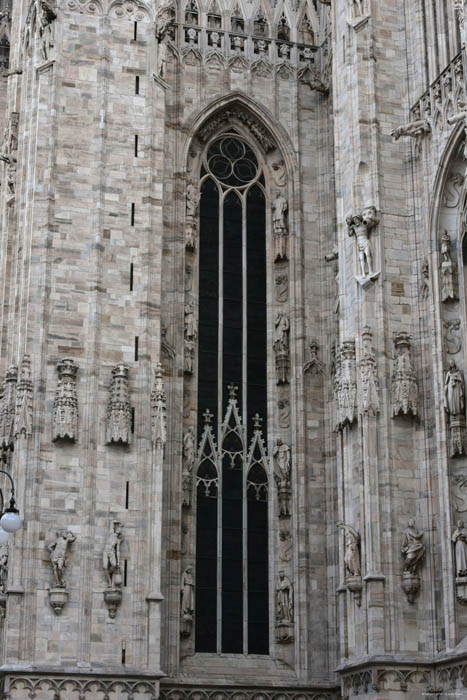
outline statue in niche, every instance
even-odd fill
[[[123,538],[123,524],[115,519],[111,524],[109,535],[105,544],[102,561],[104,572],[106,576],[109,588],[114,589],[122,585],[120,562],[120,549]]]
[[[183,638],[186,638],[190,636],[192,627],[194,610],[194,584],[192,571],[192,567],[188,566],[182,574],[181,585],[181,624],[180,633]]]
[[[452,536],[451,539],[455,546],[456,572],[456,577],[467,577],[467,530],[462,519],[457,522],[457,527]]]
[[[8,169],[6,173],[7,177],[8,195],[11,196],[15,195],[16,185],[17,155],[18,157],[18,136],[19,112],[12,112],[9,121],[7,128],[5,130],[0,156],[0,161],[4,161]]]
[[[370,230],[380,222],[374,205],[364,209],[359,214],[348,216],[346,220],[348,234],[350,237],[355,236],[357,241],[357,248],[358,254],[360,275],[357,276],[357,280],[361,282],[370,279],[376,279],[379,273],[375,271],[373,263],[373,253],[370,238]]]
[[[360,607],[361,603],[362,581],[361,574],[360,535],[352,526],[348,525],[341,521],[337,521],[337,527],[342,529],[345,534],[345,539],[344,562],[346,570],[345,584],[347,588],[354,596],[356,605]]]
[[[185,267],[185,290],[187,293],[191,292],[192,288],[192,282],[193,276],[192,278],[193,273],[192,266],[188,263]]]
[[[281,192],[277,190],[275,198],[272,204],[272,221],[275,244],[275,261],[288,259],[287,245],[288,231],[286,216],[288,208],[288,204],[287,200]]]
[[[465,415],[465,387],[463,375],[457,367],[456,363],[452,358],[445,376],[445,385],[444,389],[445,407],[449,415]]]
[[[427,258],[425,258],[422,265],[422,271],[423,279],[421,295],[422,301],[424,301],[428,298],[430,289],[429,281],[430,279],[430,272],[429,263]]]
[[[351,526],[346,524],[339,520],[336,525],[343,530],[345,534],[345,545],[344,562],[347,571],[350,576],[361,576],[360,549],[360,534]]]
[[[9,553],[9,547],[7,543],[0,545],[0,592],[5,594],[7,590],[8,567]]]
[[[196,249],[197,232],[197,218],[199,209],[200,195],[199,188],[191,181],[187,183],[186,198],[186,235],[185,244],[187,249],[193,251]]]
[[[289,381],[289,368],[290,364],[289,347],[289,342],[290,324],[288,316],[284,313],[280,311],[277,315],[275,322],[275,326],[273,344],[273,348],[276,358],[276,384],[287,384]]]
[[[185,420],[188,420],[190,416],[191,410],[191,390],[185,386],[183,394],[183,416]]]
[[[422,540],[424,535],[423,532],[417,530],[414,519],[410,519],[407,527],[403,533],[403,538],[401,547],[401,551],[404,558],[404,563],[403,572],[408,573],[414,576],[420,567],[424,557],[426,547]]]
[[[280,560],[287,562],[291,560],[292,552],[292,538],[290,530],[284,529],[279,530]]]
[[[290,504],[291,494],[291,463],[290,450],[289,446],[283,443],[281,439],[278,439],[274,448],[273,454],[275,467],[274,472],[274,478],[276,482],[278,492],[279,512],[279,516],[291,516]]]
[[[67,563],[67,551],[69,547],[76,539],[75,535],[68,530],[64,529],[58,531],[55,541],[48,545],[48,549],[55,579],[55,587],[60,588],[66,588],[66,582],[64,576]]]
[[[276,623],[291,623],[294,619],[294,614],[293,585],[289,578],[285,574],[283,570],[279,571],[276,587]]]
[[[185,304],[185,332],[184,330],[185,339],[191,341],[195,341],[197,337],[198,333],[198,325],[195,313],[194,303],[190,301]]]
[[[451,457],[464,454],[466,452],[465,433],[465,385],[464,378],[461,371],[457,367],[455,362],[452,358],[445,376],[444,395],[444,401],[445,409],[449,417],[450,440],[449,443],[449,453]]]
[[[451,259],[451,243],[449,235],[446,230],[442,236],[441,249],[441,254],[442,258],[441,263],[441,297],[443,302],[459,299],[458,298],[456,287],[456,271],[457,267],[455,262]]]
[[[185,433],[183,440],[183,456],[182,479],[182,506],[190,507],[191,503],[192,479],[192,472],[195,461],[195,454],[196,448],[194,431],[191,426]]]
[[[193,341],[185,339],[184,344],[184,373],[189,375],[193,374],[194,368],[195,344]]]

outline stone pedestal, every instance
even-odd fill
[[[402,585],[403,590],[406,594],[409,603],[413,603],[418,592],[420,587],[420,577],[409,572],[403,572]]]
[[[456,594],[456,598],[458,602],[464,605],[467,605],[467,577],[456,577],[455,582]]]
[[[287,622],[276,623],[276,642],[284,644],[293,642],[294,638],[294,627],[293,623]]]
[[[109,612],[109,617],[113,619],[116,615],[116,611],[120,604],[122,599],[122,592],[120,588],[110,588],[110,587],[104,590],[104,600]]]
[[[62,587],[57,587],[49,589],[49,601],[56,615],[61,615],[63,608],[66,604],[68,600],[69,594],[66,588]]]
[[[345,582],[348,590],[353,593],[356,605],[360,608],[361,604],[362,580],[361,576],[354,575],[350,575],[346,577]]]

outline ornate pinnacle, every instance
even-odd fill
[[[237,386],[233,384],[229,384],[227,388],[228,388],[229,392],[229,397],[231,400],[235,400],[236,399],[236,395],[238,391],[238,386]]]
[[[261,424],[263,421],[263,420],[259,415],[257,412],[253,417],[253,422],[254,430],[257,431],[261,430]]]
[[[208,408],[206,410],[203,414],[204,422],[206,426],[210,426],[212,422],[213,415]]]

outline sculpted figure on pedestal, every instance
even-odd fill
[[[182,505],[188,507],[191,505],[192,479],[192,472],[195,461],[195,456],[196,448],[194,431],[191,426],[185,433],[183,440],[183,456],[182,479]]]
[[[362,281],[370,279],[374,279],[380,274],[374,268],[373,253],[370,238],[370,230],[380,222],[374,205],[366,208],[359,214],[348,216],[346,220],[348,233],[349,236],[355,236],[357,240],[357,248],[359,264],[359,275],[357,275],[357,280]]]
[[[458,369],[455,361],[451,359],[445,376],[444,393],[444,405],[449,418],[450,438],[449,451],[451,457],[464,454],[466,450],[465,437],[465,384],[462,372]]]
[[[9,547],[7,543],[0,545],[0,593],[5,594],[7,589],[8,567],[9,551]]]
[[[348,573],[352,576],[361,576],[360,549],[360,535],[352,526],[348,525],[341,521],[337,521],[337,526],[343,530],[345,534],[345,545],[344,562]]]
[[[441,251],[442,258],[441,263],[441,297],[443,302],[458,299],[457,288],[457,264],[452,260],[451,253],[451,243],[449,235],[446,230],[442,236]]]
[[[401,547],[401,551],[404,558],[404,564],[403,571],[412,575],[416,575],[425,555],[425,545],[422,540],[424,535],[423,532],[417,530],[414,519],[410,519],[407,527],[403,533],[403,538]]]
[[[272,221],[275,244],[275,261],[283,259],[284,260],[288,259],[287,243],[288,235],[288,230],[286,216],[288,208],[288,204],[287,200],[281,192],[278,190],[272,204]]]
[[[54,47],[54,24],[57,17],[57,9],[55,0],[37,0],[37,7],[38,29],[40,42],[41,58],[45,61],[49,60],[52,56],[52,52]]]
[[[274,477],[276,482],[278,494],[279,512],[279,516],[290,516],[291,512],[290,508],[291,488],[291,463],[290,450],[289,446],[283,443],[282,440],[278,439],[274,448],[273,454],[274,460]]]
[[[446,373],[445,378],[445,386],[444,390],[445,402],[445,407],[448,414],[453,415],[465,414],[465,388],[463,375],[457,367],[456,362],[452,359],[449,364],[449,368]]]
[[[186,638],[190,636],[193,622],[194,606],[194,584],[192,572],[192,567],[188,566],[182,574],[181,585],[181,619],[180,634],[182,638]]]
[[[285,313],[280,311],[277,315],[275,322],[275,326],[273,344],[273,348],[276,358],[276,384],[287,384],[289,381],[289,367],[290,363],[289,344],[290,323],[288,317]]]
[[[158,75],[163,78],[165,76],[165,72],[167,59],[167,46],[168,42],[171,37],[171,32],[174,26],[175,19],[171,12],[171,7],[168,7],[160,12],[157,19],[155,32],[158,50],[157,65]]]
[[[294,616],[293,585],[289,578],[285,574],[283,570],[279,571],[276,587],[276,622],[293,622]]]
[[[64,529],[57,532],[56,540],[48,545],[48,549],[50,553],[50,562],[51,562],[55,579],[55,586],[59,588],[66,588],[66,582],[64,576],[67,563],[67,557],[66,557],[68,548],[76,539],[75,535],[68,530]]]
[[[452,536],[451,539],[455,546],[456,570],[456,577],[467,577],[467,530],[462,519],[457,522],[457,527]]]
[[[122,584],[121,578],[120,559],[120,548],[123,537],[123,526],[121,522],[117,521],[112,521],[110,532],[105,545],[102,558],[104,572],[106,576],[109,588],[114,588]]]

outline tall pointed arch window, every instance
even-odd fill
[[[195,648],[198,652],[269,654],[268,587],[268,481],[265,445],[266,425],[260,422],[267,415],[266,347],[266,217],[264,176],[255,153],[244,139],[235,132],[227,132],[208,145],[201,169],[199,273],[198,404],[198,452],[196,486],[196,569]]]

